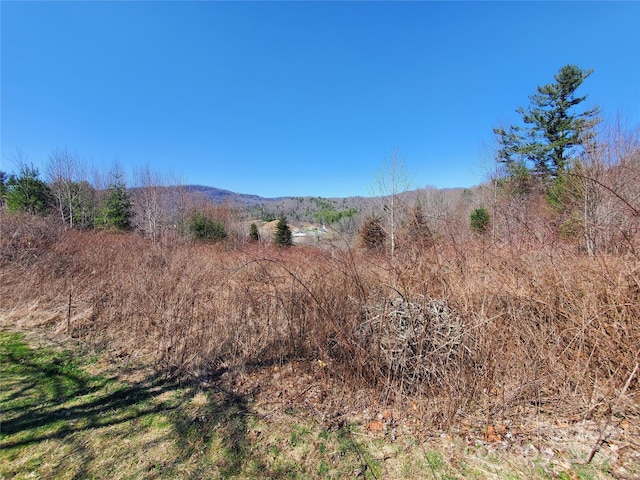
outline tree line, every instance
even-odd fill
[[[611,125],[604,124],[599,107],[584,108],[587,95],[578,95],[577,91],[593,72],[574,65],[565,65],[554,76],[554,82],[539,86],[527,106],[516,108],[520,122],[493,130],[497,144],[492,154],[493,165],[488,181],[475,189],[472,200],[459,202],[467,220],[467,231],[496,242],[517,244],[523,236],[574,241],[591,256],[599,252],[636,251],[640,229],[640,137],[638,127],[629,129],[621,122]],[[435,236],[445,233],[453,242],[457,236],[450,227],[455,224],[459,235],[462,230],[460,208],[449,204],[448,211],[438,217],[425,213],[434,209],[418,197],[406,195],[406,176],[403,159],[395,149],[390,156],[387,171],[378,179],[379,205],[366,216],[359,231],[360,244],[370,250],[385,250],[393,258],[399,243],[419,239],[421,244],[432,244]]]
[[[552,83],[538,86],[528,105],[517,109],[521,122],[493,130],[496,146],[492,155],[494,166],[487,182],[453,196],[427,189],[410,191],[403,159],[396,148],[390,156],[387,170],[377,177],[377,193],[356,209],[325,199],[291,199],[291,211],[302,208],[302,215],[331,226],[347,236],[355,235],[364,249],[389,252],[391,259],[402,244],[431,245],[444,235],[452,239],[465,231],[496,242],[516,242],[521,232],[552,232],[555,237],[576,240],[587,253],[636,248],[640,210],[640,144],[638,131],[619,124],[604,128],[599,107],[584,108],[587,97],[576,92],[594,71],[567,64],[559,70]],[[190,195],[175,182],[166,181],[146,167],[136,172],[136,186],[128,189],[122,171],[115,167],[104,180],[90,182],[78,157],[65,149],[56,149],[50,154],[44,176],[17,151],[18,173],[12,174],[0,173],[0,203],[8,212],[41,215],[55,214],[66,228],[117,231],[137,230],[155,241],[168,233],[204,241],[220,241],[236,234],[249,241],[261,241],[257,223],[244,227],[246,218],[279,219],[272,241],[285,247],[292,244],[291,232],[284,212],[250,211],[240,212],[223,205],[211,205]],[[237,227],[248,231],[238,233]]]
[[[133,214],[130,195],[126,187],[122,174],[117,170],[112,173],[106,189],[100,190],[78,175],[78,162],[67,151],[55,150],[50,156],[47,175],[48,182],[41,178],[41,173],[34,165],[23,160],[20,151],[18,155],[18,173],[8,175],[4,172],[0,172],[0,194],[3,203],[9,213],[26,213],[34,215],[56,214],[64,226],[69,228],[86,229],[91,228],[118,231],[131,230]]]
[[[123,172],[117,165],[105,176],[94,172],[94,180],[90,182],[84,165],[77,156],[64,149],[54,149],[50,154],[43,175],[18,149],[14,159],[18,173],[0,172],[0,205],[10,214],[26,214],[57,217],[59,221],[66,229],[93,230],[112,232],[138,231],[155,242],[163,236],[171,235],[207,241],[218,241],[226,238],[230,213],[223,208],[216,208],[188,193],[176,182],[171,182],[162,178],[146,166],[135,172],[135,187],[128,186]]]
[[[206,242],[217,242],[227,239],[242,215],[229,205],[216,205],[170,181],[164,181],[147,166],[135,172],[136,186],[132,188],[127,186],[123,172],[116,166],[108,173],[106,182],[99,179],[92,183],[87,180],[84,166],[77,157],[67,150],[55,149],[49,156],[44,177],[34,165],[26,160],[21,151],[17,151],[15,161],[19,172],[10,174],[0,171],[0,205],[11,214],[25,214],[56,217],[65,228],[84,230],[90,229],[111,232],[138,231],[155,242],[162,236],[169,235]],[[285,216],[280,214],[273,240],[274,245],[292,246],[292,233]],[[246,236],[246,241],[256,242],[261,240],[257,225],[252,222]],[[237,236],[244,237],[244,232],[235,232]]]

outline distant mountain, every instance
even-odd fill
[[[357,212],[363,211],[372,201],[367,197],[347,197],[343,198],[305,197],[292,196],[288,197],[263,197],[256,195],[239,193],[219,188],[199,185],[188,185],[183,187],[186,192],[217,204],[224,203],[245,209],[251,216],[267,221],[272,220],[283,214],[291,221],[317,221],[323,217],[326,218],[332,214],[340,218],[340,214],[354,215],[350,211]]]
[[[386,208],[384,197],[365,197],[359,196],[332,198],[307,196],[303,197],[296,196],[271,198],[250,194],[239,193],[219,188],[199,185],[188,185],[181,188],[191,195],[219,205],[223,203],[243,210],[248,218],[267,223],[277,219],[280,214],[286,216],[292,226],[300,228],[304,225],[339,225],[342,232],[356,232],[360,216],[373,211]],[[468,204],[479,187],[438,189],[433,187],[408,191],[399,194],[405,206],[410,206],[420,202],[426,215],[433,218],[440,218],[444,209],[459,202]]]
[[[183,187],[187,192],[199,195],[215,203],[223,203],[227,202],[232,204],[246,206],[251,206],[259,204],[274,203],[285,200],[289,197],[268,198],[262,197],[257,195],[238,193],[227,190],[213,187],[198,185],[188,185]]]
[[[214,187],[199,185],[187,185],[183,187],[186,191],[203,197],[215,203],[222,203],[227,202],[233,205],[251,207],[262,206],[288,206],[292,203],[299,204],[304,202],[313,203],[320,208],[330,206],[346,208],[354,207],[359,209],[364,205],[370,205],[373,197],[352,196],[348,197],[314,197],[310,196],[302,197],[295,196],[275,197],[263,197],[252,194],[239,193]],[[446,188],[440,189],[429,187],[425,189],[412,190],[399,194],[407,200],[416,198],[425,192],[437,192],[448,197],[460,195],[464,191],[474,190],[478,187],[466,188]]]

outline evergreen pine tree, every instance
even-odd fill
[[[189,217],[188,230],[191,236],[197,240],[202,241],[211,241],[215,242],[223,240],[228,237],[223,224],[219,221],[213,219],[201,212],[195,212]]]
[[[131,220],[132,216],[131,201],[124,182],[117,174],[108,189],[98,218],[96,222],[97,226],[110,230],[121,231],[131,230]]]
[[[252,223],[250,226],[249,235],[249,239],[251,242],[255,242],[259,241],[260,238],[258,228],[256,224]]]
[[[51,201],[50,189],[39,177],[39,172],[35,167],[27,165],[23,165],[19,176],[10,175],[6,183],[3,188],[4,194],[4,199],[8,211],[13,213],[22,212],[40,215],[44,215],[50,209]]]
[[[290,246],[293,244],[292,239],[292,233],[288,225],[286,217],[284,215],[280,215],[278,222],[276,225],[276,230],[273,242],[275,245],[282,246]]]
[[[554,76],[555,83],[539,86],[536,94],[530,96],[531,106],[526,109],[522,107],[517,109],[523,120],[524,126],[513,125],[507,129],[494,129],[500,145],[498,160],[506,164],[507,170],[512,176],[521,177],[527,169],[544,178],[555,178],[563,174],[570,165],[572,159],[580,153],[593,134],[593,128],[598,122],[599,108],[595,108],[574,114],[574,108],[585,100],[587,96],[575,97],[576,90],[592,72],[583,70],[573,65],[566,65]]]
[[[489,226],[490,222],[490,215],[485,207],[478,207],[471,212],[470,217],[470,226],[473,231],[477,233],[482,234],[486,232]]]

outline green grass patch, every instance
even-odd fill
[[[283,408],[274,415],[261,415],[258,408],[243,396],[220,387],[201,388],[175,384],[159,376],[150,376],[136,382],[119,381],[111,374],[88,374],[84,367],[104,365],[102,356],[43,348],[30,348],[21,334],[0,332],[0,479],[9,478],[71,479],[76,478],[147,479],[263,479],[428,478],[443,479],[466,478],[549,478],[546,471],[535,472],[531,469],[514,470],[496,457],[496,462],[471,456],[455,462],[435,445],[427,445],[405,437],[400,443],[372,434],[351,423],[332,430],[295,410]],[[585,479],[604,479],[603,473],[590,465],[568,472]]]
[[[285,414],[276,422],[270,422],[251,412],[246,398],[223,389],[212,388],[205,391],[173,384],[159,377],[151,377],[136,383],[120,382],[109,376],[88,374],[81,365],[96,365],[99,360],[95,355],[75,356],[73,352],[29,347],[21,334],[1,332],[0,340],[0,478],[102,478],[106,475],[115,479],[150,478],[343,478],[355,471],[362,472],[364,478],[381,478],[366,463],[366,451],[353,440],[349,428],[331,432],[311,424],[299,423],[297,418]]]

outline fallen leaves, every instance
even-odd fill
[[[500,441],[503,439],[507,431],[507,426],[500,424],[495,425],[488,425],[484,428],[483,432],[485,441],[492,443]]]

